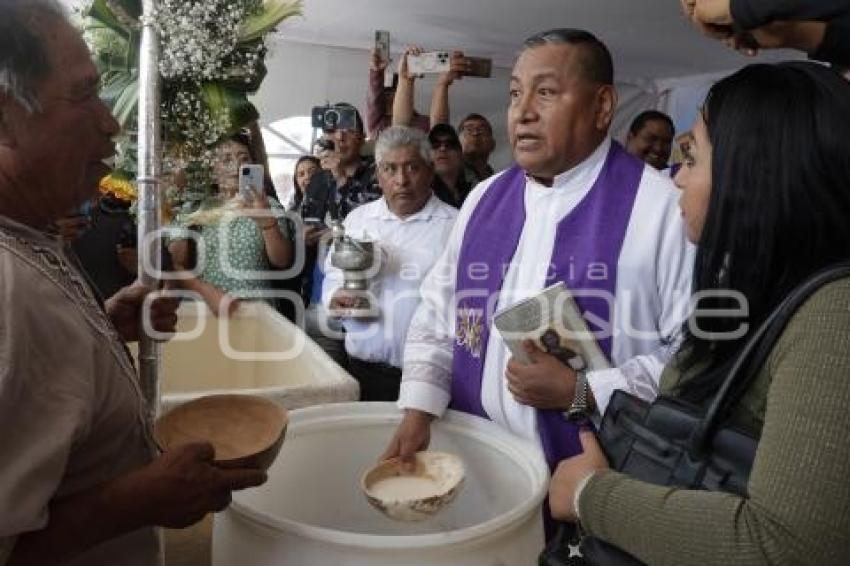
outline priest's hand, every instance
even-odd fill
[[[593,432],[587,429],[580,431],[579,436],[583,450],[581,454],[567,459],[560,462],[550,483],[549,492],[549,502],[552,516],[559,520],[573,522],[578,521],[578,511],[574,505],[577,490],[581,487],[585,480],[598,471],[609,469],[610,467]]]
[[[427,412],[414,409],[406,409],[405,415],[396,431],[387,448],[380,458],[381,461],[398,457],[402,462],[413,466],[415,452],[426,449],[430,442],[430,425],[435,417]]]
[[[139,339],[145,297],[153,291],[149,288],[140,284],[135,284],[120,290],[105,302],[105,309],[116,330],[125,342],[131,342]],[[152,328],[158,332],[171,334],[175,332],[177,320],[176,310],[180,304],[175,297],[160,297],[155,298],[147,304],[150,310],[149,317]]]
[[[508,389],[518,403],[541,409],[565,410],[569,408],[575,395],[576,379],[575,371],[553,356],[537,348],[533,341],[525,340],[522,345],[531,363],[523,363],[514,358],[510,359],[507,365],[506,374]]]

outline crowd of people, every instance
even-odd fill
[[[380,458],[411,459],[429,445],[432,423],[449,408],[478,415],[541,447],[553,475],[545,518],[581,523],[581,530],[649,564],[839,564],[850,555],[850,441],[845,433],[850,390],[850,279],[844,277],[817,290],[796,312],[748,388],[738,393],[724,420],[759,439],[745,495],[653,485],[612,469],[597,438],[575,415],[598,424],[616,390],[650,402],[660,395],[705,409],[749,336],[796,287],[823,268],[850,260],[850,74],[850,2],[842,1],[681,0],[682,13],[702,32],[750,55],[779,46],[800,49],[817,61],[749,65],[714,84],[689,131],[678,134],[668,115],[651,108],[635,117],[622,144],[609,133],[617,107],[614,61],[605,43],[588,30],[561,28],[534,34],[522,43],[508,83],[507,129],[514,164],[502,171],[493,170],[494,131],[485,115],[469,114],[452,126],[448,91],[470,65],[462,52],[451,54],[450,70],[438,76],[428,116],[413,109],[417,77],[408,70],[408,57],[422,52],[414,45],[403,52],[390,88],[383,85],[388,63],[375,51],[370,56],[366,119],[348,102],[332,105],[355,116],[353,127],[326,128],[313,154],[295,163],[293,200],[282,206],[270,186],[242,193],[237,179],[240,165],[265,162],[256,127],[218,143],[213,198],[169,234],[167,263],[187,275],[176,284],[197,294],[218,316],[230,316],[243,300],[268,300],[297,321],[360,385],[362,401],[396,401],[404,417]],[[186,526],[229,504],[231,491],[263,484],[262,470],[216,468],[210,444],[195,444],[159,453],[125,342],[138,339],[142,303],[153,290],[133,283],[133,261],[127,259],[126,210],[101,200],[93,217],[78,213],[96,194],[119,127],[98,96],[98,75],[84,42],[58,6],[49,0],[0,0],[0,393],[0,559],[0,564],[157,564],[160,546],[155,526]],[[557,282],[565,282],[591,324],[608,369],[578,368],[527,340],[520,360],[493,326],[493,315]],[[378,263],[369,290],[379,314],[368,318],[335,315],[358,304],[331,255],[342,231],[352,240],[372,243]],[[151,302],[153,327],[165,333],[175,330],[177,302],[160,296]],[[693,296],[733,292],[747,311],[701,311]],[[301,272],[283,283],[244,274],[291,269],[303,255]],[[278,285],[293,291],[299,303],[290,309],[269,299]],[[106,254],[83,251],[94,242],[116,250],[113,264],[92,266]],[[677,143],[683,161],[670,163]]]

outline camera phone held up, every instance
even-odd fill
[[[347,106],[342,106],[328,105],[313,107],[311,113],[312,127],[326,131],[345,130],[357,130],[357,117],[355,108]]]

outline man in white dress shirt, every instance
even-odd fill
[[[370,239],[376,242],[382,257],[382,264],[371,289],[378,300],[380,314],[378,319],[369,321],[344,319],[346,351],[349,357],[349,370],[360,383],[362,401],[395,401],[398,397],[405,339],[410,322],[420,301],[419,288],[424,277],[429,272],[444,248],[457,216],[457,211],[437,198],[431,188],[434,173],[430,143],[422,131],[397,125],[382,132],[375,147],[377,176],[384,197],[354,209],[344,220],[346,234],[358,239]],[[341,289],[343,278],[341,270],[332,266],[329,253],[323,288],[323,304],[330,309],[348,307],[353,299]]]
[[[466,201],[444,252],[422,286],[423,300],[408,331],[399,404],[406,414],[383,456],[409,458],[429,443],[431,421],[450,407],[488,418],[541,446],[552,468],[562,459],[581,452],[577,425],[563,415],[578,399],[577,391],[586,394],[590,411],[603,412],[614,390],[620,388],[648,399],[655,397],[659,375],[673,352],[677,336],[688,309],[692,261],[677,205],[678,194],[670,180],[630,155],[607,135],[617,102],[613,81],[613,67],[608,49],[592,34],[579,30],[551,30],[528,39],[516,62],[511,78],[507,128],[517,165],[478,184]],[[498,332],[492,330],[491,313],[537,293],[558,280],[572,289],[613,368],[578,374],[549,355],[530,347],[531,364],[512,360]]]

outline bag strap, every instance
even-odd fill
[[[751,384],[787,324],[800,306],[816,291],[823,286],[836,280],[850,276],[850,261],[845,261],[828,267],[816,273],[795,288],[775,309],[747,341],[735,360],[727,376],[710,405],[705,415],[692,434],[689,442],[692,456],[701,453],[715,430],[734,385],[738,385],[737,390],[743,391]],[[739,380],[738,375],[748,368],[750,370]]]

